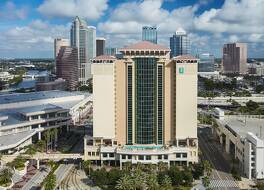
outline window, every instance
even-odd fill
[[[32,125],[32,129],[34,129],[38,128],[38,124],[34,125]]]
[[[181,153],[176,153],[176,158],[181,158]]]
[[[147,155],[146,158],[146,160],[151,160],[151,156],[149,155]]]
[[[128,155],[128,159],[132,159],[132,155]]]
[[[143,155],[139,155],[138,158],[140,160],[144,160],[144,156]]]
[[[110,153],[109,156],[110,157],[114,157],[114,153]]]
[[[162,155],[158,155],[158,160],[162,160]]]
[[[187,153],[182,153],[182,157],[185,158],[187,158]]]
[[[164,159],[167,160],[168,159],[168,155],[164,155]]]
[[[126,155],[122,155],[122,159],[126,159]]]
[[[46,119],[47,118],[47,114],[42,114],[41,117],[42,119]]]
[[[38,119],[38,115],[34,115],[32,116],[31,117],[32,120],[37,120]]]
[[[103,156],[104,158],[107,157],[107,153],[103,153]]]
[[[91,152],[88,152],[88,156],[91,156]]]

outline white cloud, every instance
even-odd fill
[[[8,55],[10,54],[15,57],[19,57],[15,55],[17,54],[23,57],[28,56],[39,57],[40,55],[48,57],[52,57],[53,47],[54,38],[59,37],[64,37],[68,38],[69,34],[69,29],[68,25],[55,25],[45,21],[39,20],[34,20],[26,26],[11,28],[5,31],[0,31],[0,51],[2,54],[5,53]],[[20,55],[22,51],[25,54]]]
[[[46,0],[38,7],[38,11],[44,15],[48,17],[71,17],[78,16],[91,20],[95,20],[101,17],[107,9],[108,7],[107,0],[65,0],[61,1],[57,0]]]
[[[4,20],[5,19],[10,20],[21,19],[25,19],[27,16],[29,9],[27,6],[17,7],[12,1],[8,1],[1,7],[0,8],[0,20]]]
[[[194,22],[195,26],[198,30],[214,32],[239,33],[246,33],[248,34],[253,33],[257,34],[264,33],[264,19],[263,15],[264,7],[264,0],[226,0],[223,5],[220,9],[211,9],[208,11],[206,11],[201,15],[195,18]]]

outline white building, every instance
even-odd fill
[[[219,119],[215,119],[219,127],[216,130],[216,132],[219,137],[220,142],[223,146],[226,152],[230,154],[233,158],[239,160],[239,166],[241,173],[250,179],[253,178],[264,179],[264,118],[259,118],[259,116],[240,116],[230,115],[221,120]]]
[[[119,50],[123,55],[123,59],[118,59],[112,56],[105,55],[94,58],[92,65],[93,83],[94,87],[93,92],[93,137],[86,137],[84,143],[84,159],[92,161],[99,164],[109,164],[118,165],[122,168],[125,162],[149,164],[149,163],[156,164],[159,162],[163,162],[169,165],[187,165],[198,162],[197,116],[197,59],[189,55],[178,56],[171,59],[169,57],[170,49],[147,41],[142,41]]]
[[[67,130],[69,126],[79,120],[79,115],[91,108],[91,95],[76,92],[58,91],[43,91],[41,92],[36,92],[24,94],[9,94],[0,96],[0,152],[9,153],[14,153],[23,149],[23,147],[32,143],[32,142],[42,138],[42,132],[48,129],[57,128],[61,131]],[[85,108],[80,111],[79,107]]]

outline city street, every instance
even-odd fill
[[[199,147],[202,153],[202,159],[208,160],[211,164],[213,169],[212,173],[210,177],[210,187],[214,189],[224,190],[239,190],[238,185],[230,173],[230,166],[228,162],[224,159],[223,153],[220,146],[216,145],[216,144],[212,139],[211,129],[208,127],[199,127],[198,129]]]

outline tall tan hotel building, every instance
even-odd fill
[[[93,59],[92,67],[93,83],[93,138],[85,137],[85,159],[91,160],[99,164],[116,164],[122,166],[126,162],[132,162],[133,165],[139,162],[145,164],[149,163],[156,164],[163,161],[169,165],[187,165],[198,161],[197,117],[197,59],[189,55],[178,56],[170,59],[170,49],[147,41],[143,41],[119,50],[124,54],[123,59],[117,59],[111,56],[100,56]]]

